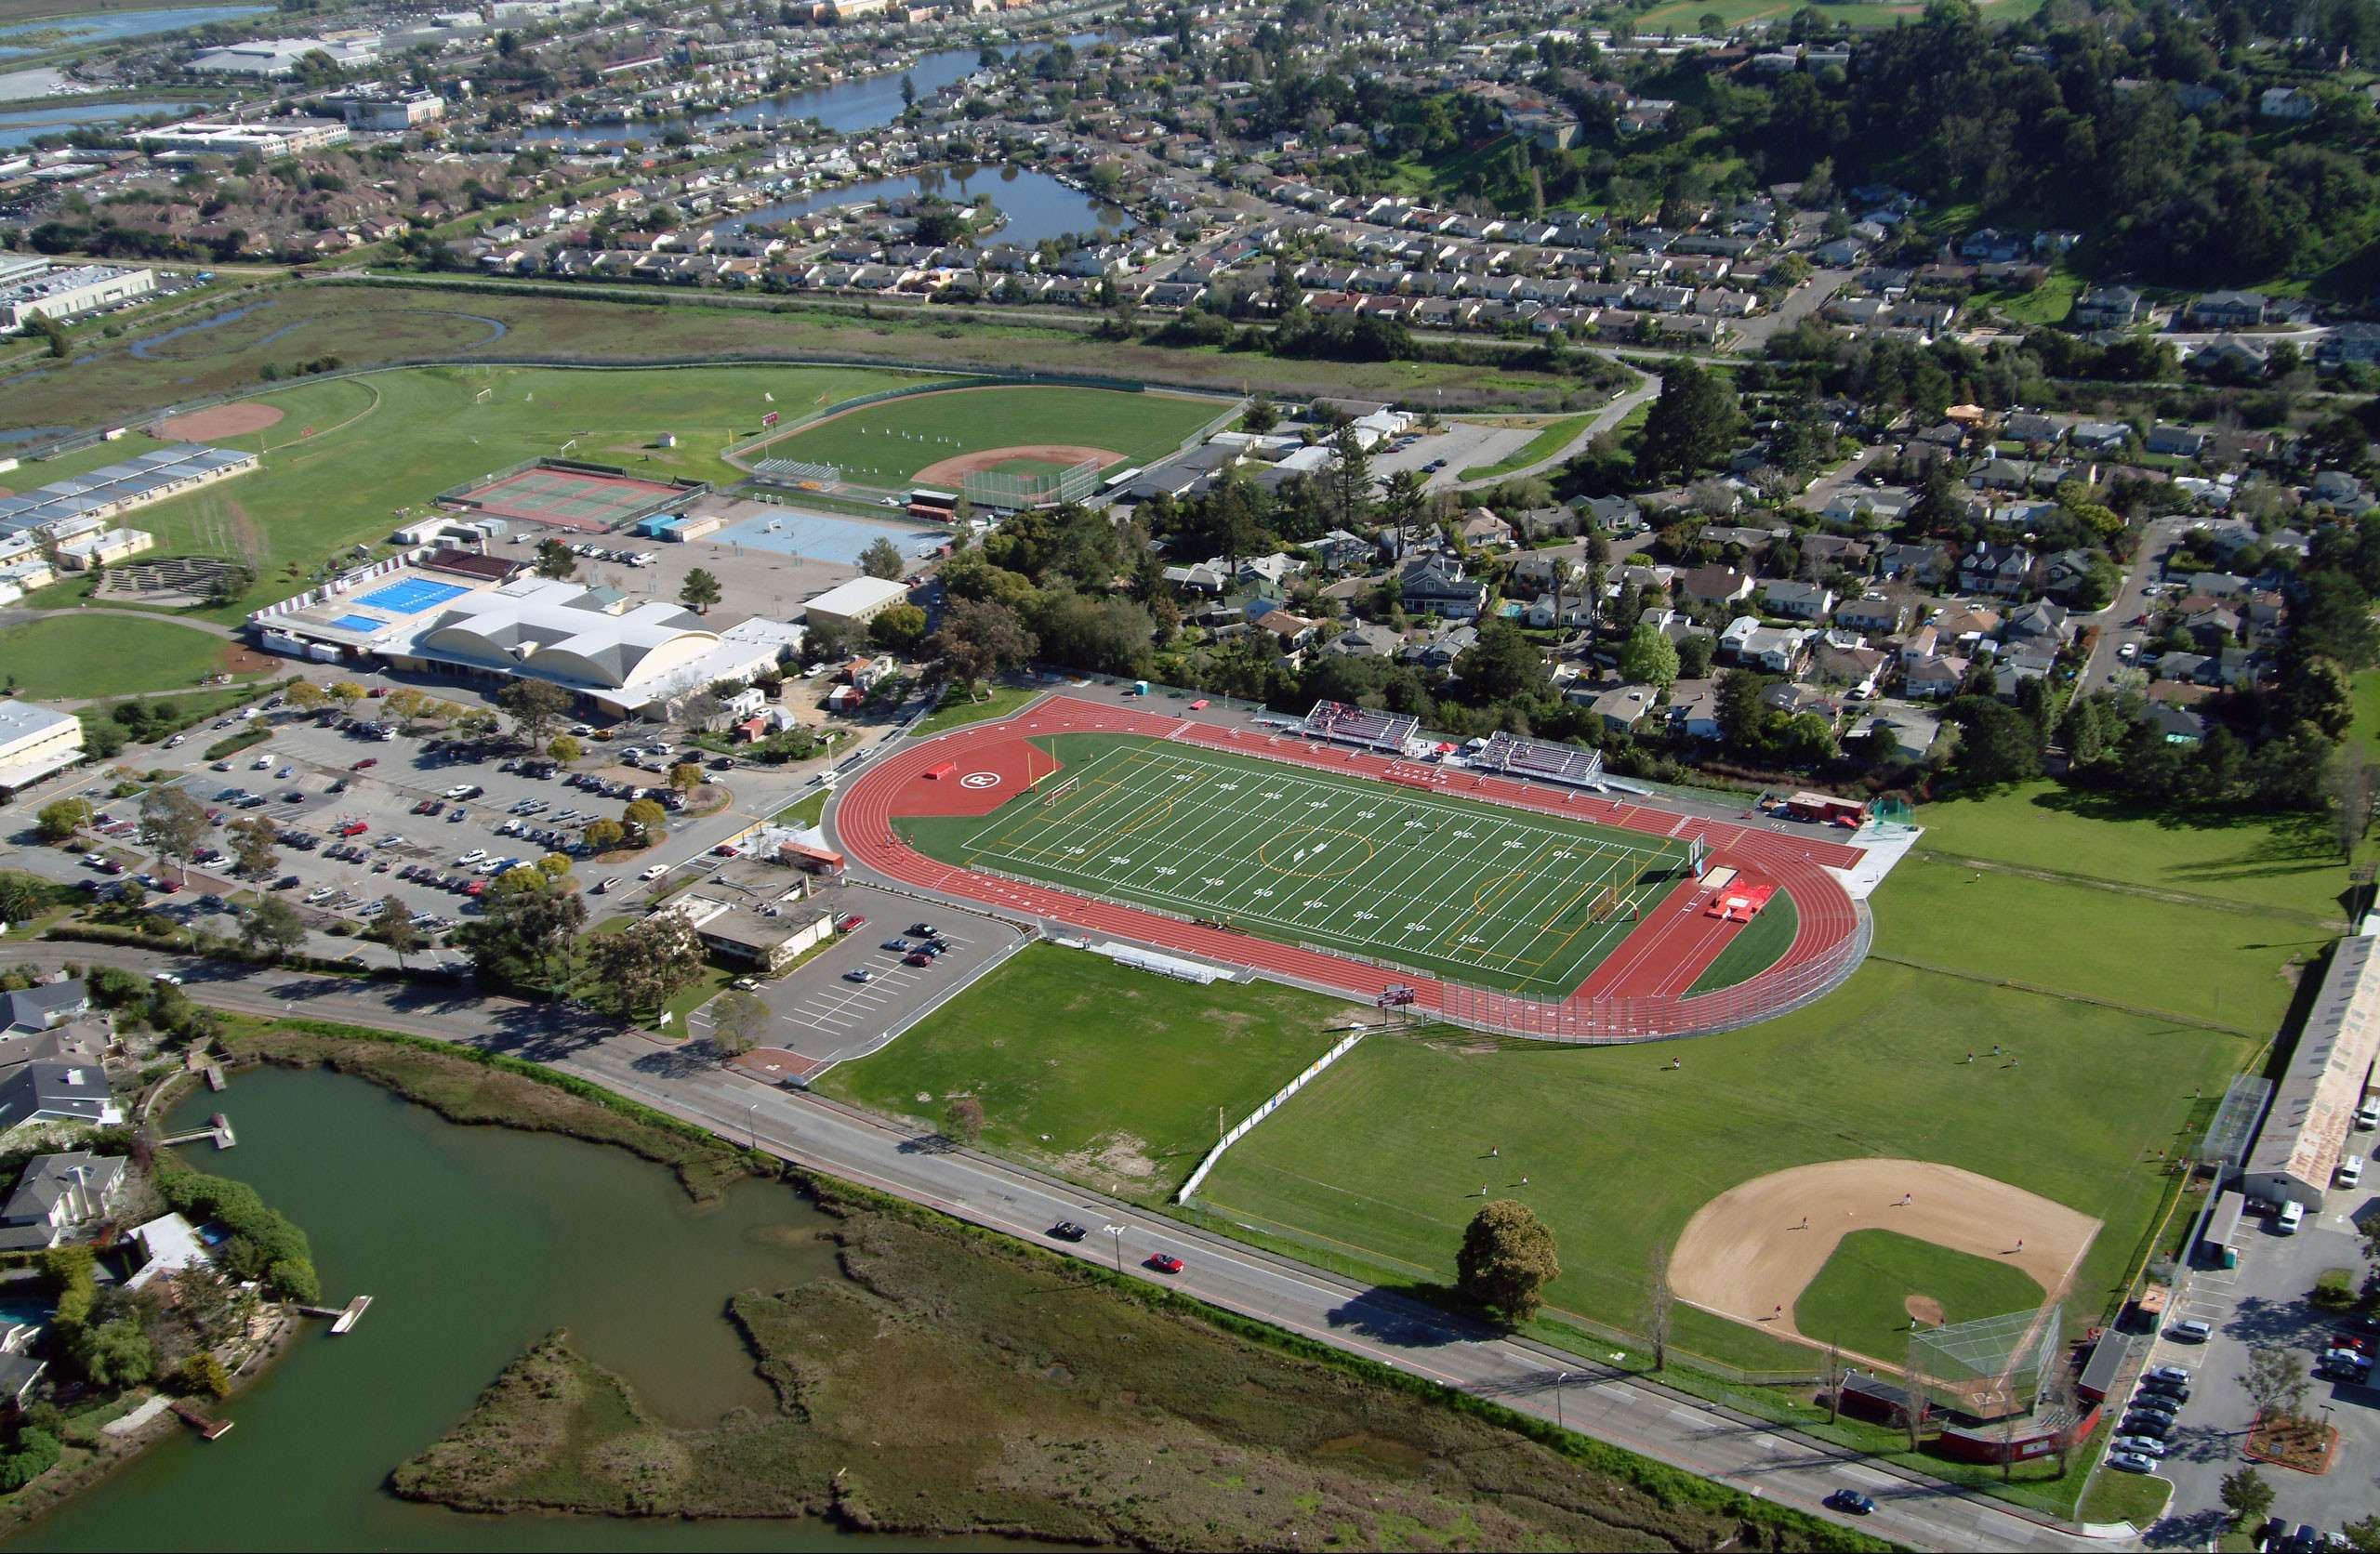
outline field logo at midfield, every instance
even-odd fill
[[[997,787],[1003,782],[1000,774],[991,771],[975,771],[965,774],[961,779],[961,785],[968,788],[980,790]]]

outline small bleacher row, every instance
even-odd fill
[[[1314,706],[1294,732],[1309,737],[1396,755],[1402,753],[1418,730],[1417,717],[1386,713],[1332,702],[1320,702]]]
[[[1599,752],[1521,738],[1501,731],[1493,734],[1484,747],[1471,755],[1470,764],[1475,768],[1500,771],[1509,774],[1577,786],[1600,786],[1603,774],[1603,757]]]

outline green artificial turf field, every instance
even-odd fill
[[[1063,760],[1063,776],[981,818],[902,819],[898,828],[919,849],[947,862],[989,867],[1096,896],[1218,920],[1280,942],[1319,944],[1471,982],[1555,997],[1568,993],[1637,927],[1634,914],[1661,901],[1684,878],[1685,847],[1644,835],[1136,736],[1069,735],[1035,743]]]
[[[1805,1336],[1863,1354],[1897,1359],[1911,1324],[1911,1297],[1929,1299],[1938,1306],[1941,1324],[1951,1324],[2022,1310],[2038,1310],[2046,1297],[2034,1279],[2012,1266],[1886,1231],[1864,1230],[1847,1234],[1793,1306],[1794,1324]]]
[[[985,1106],[986,1144],[1127,1196],[1158,1202],[1177,1188],[1216,1139],[1218,1115],[1234,1124],[1333,1044],[1329,1027],[1372,1015],[1370,1008],[1271,983],[1193,985],[1176,982],[1078,950],[1037,943],[1010,959],[970,992],[873,1055],[829,1070],[813,1087],[853,1102],[936,1126],[948,1098],[970,1094]]]
[[[866,406],[801,428],[768,445],[765,456],[837,465],[853,481],[891,486],[906,482],[930,465],[954,456],[1008,447],[1066,445],[1106,449],[1132,466],[1153,462],[1174,452],[1184,439],[1225,410],[1228,402],[1168,394],[1038,386],[1003,386],[952,393],[911,396]]]

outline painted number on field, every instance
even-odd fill
[[[1128,856],[1111,855],[1108,861],[1112,863],[1120,866],[1128,866],[1131,861]]]
[[[1377,811],[1370,810],[1363,810],[1355,812],[1355,818],[1363,819],[1375,818]]]
[[[1224,888],[1228,883],[1226,879],[1219,876],[1206,876],[1202,882],[1208,886],[1217,888]]]
[[[1271,898],[1275,893],[1271,889],[1258,889],[1251,893],[1257,898]]]
[[[1461,839],[1473,839],[1474,833],[1465,830],[1459,830],[1450,834],[1455,837]]]
[[[1236,783],[1216,784],[1217,792],[1235,792],[1238,790],[1239,785]]]
[[[1358,921],[1371,921],[1376,920],[1376,915],[1368,912],[1357,911],[1351,915],[1353,919]]]

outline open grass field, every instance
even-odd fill
[[[218,636],[163,619],[149,621],[120,616],[53,616],[0,630],[0,678],[14,687],[14,693],[43,700],[107,697],[135,691],[193,686],[218,668],[229,643]]]
[[[2297,916],[2206,902],[2156,901],[2082,884],[1994,869],[1975,870],[1921,852],[1903,861],[1871,900],[1877,919],[1876,954],[1931,967],[2024,983],[2073,996],[2104,999],[2191,1021],[2268,1034],[2279,1028],[2294,994],[2294,968],[2318,955],[2334,935]]]
[[[982,701],[971,701],[961,690],[948,690],[941,705],[910,731],[913,738],[924,738],[959,727],[1009,716],[1042,693],[1042,687],[992,686]]]
[[[1632,832],[1471,803],[1456,798],[1141,737],[1100,734],[1035,742],[1064,762],[1062,775],[983,818],[912,818],[898,823],[914,846],[946,862],[984,865],[1089,894],[1219,920],[1276,942],[1316,943],[1479,984],[1554,996],[1569,993],[1638,927],[1634,913],[1659,902],[1684,876],[1685,848]]]
[[[1698,1207],[1728,1188],[1786,1166],[1871,1155],[1947,1162],[2038,1193],[2106,1222],[2079,1272],[2069,1319],[2092,1321],[2130,1272],[2167,1187],[2155,1151],[2181,1144],[2213,1103],[2255,1044],[2216,1032],[1872,961],[1826,1000],[1761,1025],[1678,1046],[1591,1049],[1384,1035],[1366,1041],[1228,1152],[1200,1192],[1211,1225],[1266,1236],[1356,1274],[1399,1284],[1450,1283],[1455,1251],[1482,1191],[1525,1200],[1556,1233],[1564,1270],[1549,1292],[1550,1317],[1571,1313],[1629,1332],[1641,1329],[1653,1249],[1671,1245]],[[1807,1363],[1808,1351],[1721,1318],[1681,1309],[1677,1349],[1752,1368]],[[2010,1042],[2019,1064],[1964,1058],[1994,1039]]]
[[[261,469],[138,511],[131,520],[158,535],[157,555],[220,555],[256,566],[258,582],[231,606],[201,612],[227,624],[310,583],[326,558],[385,540],[402,507],[416,507],[443,490],[573,442],[571,457],[619,465],[646,475],[727,481],[740,477],[718,456],[730,441],[755,429],[773,392],[778,406],[826,402],[905,382],[911,376],[840,368],[722,367],[591,372],[553,369],[434,368],[284,386],[254,397],[285,413],[275,427],[218,441],[264,454]],[[94,462],[92,451],[74,457],[87,466],[128,456],[129,437]],[[663,431],[675,431],[680,446],[664,450],[652,444]],[[46,463],[27,470],[55,479]]]
[[[796,430],[766,447],[766,456],[835,464],[851,479],[888,486],[909,481],[921,469],[946,458],[1007,447],[1067,444],[1106,449],[1136,466],[1163,457],[1225,408],[1222,402],[1159,393],[1139,393],[1062,387],[1004,386],[954,393],[917,396],[869,405]],[[1040,461],[1011,461],[1044,473]]]
[[[1848,1233],[1794,1306],[1794,1323],[1804,1335],[1856,1352],[1891,1357],[1901,1354],[1912,1315],[1922,1316],[1926,1325],[1961,1323],[2040,1307],[2046,1295],[2034,1280],[2014,1267],[1886,1231],[1865,1230]]]
[[[936,1126],[948,1098],[971,1094],[984,1105],[988,1146],[1143,1201],[1160,1201],[1175,1190],[1218,1137],[1217,1113],[1234,1124],[1333,1044],[1329,1029],[1372,1011],[1319,994],[1267,983],[1179,984],[1078,950],[1037,943],[1009,960],[974,988],[875,1055],[828,1070],[814,1087],[852,1102]]]
[[[2195,814],[2150,811],[2043,781],[1981,797],[1952,799],[1922,806],[1915,818],[1924,829],[1920,850],[2130,887],[2170,898],[2201,896],[2301,915],[2322,923],[2340,923],[2347,874],[2320,816],[2309,815]]]

